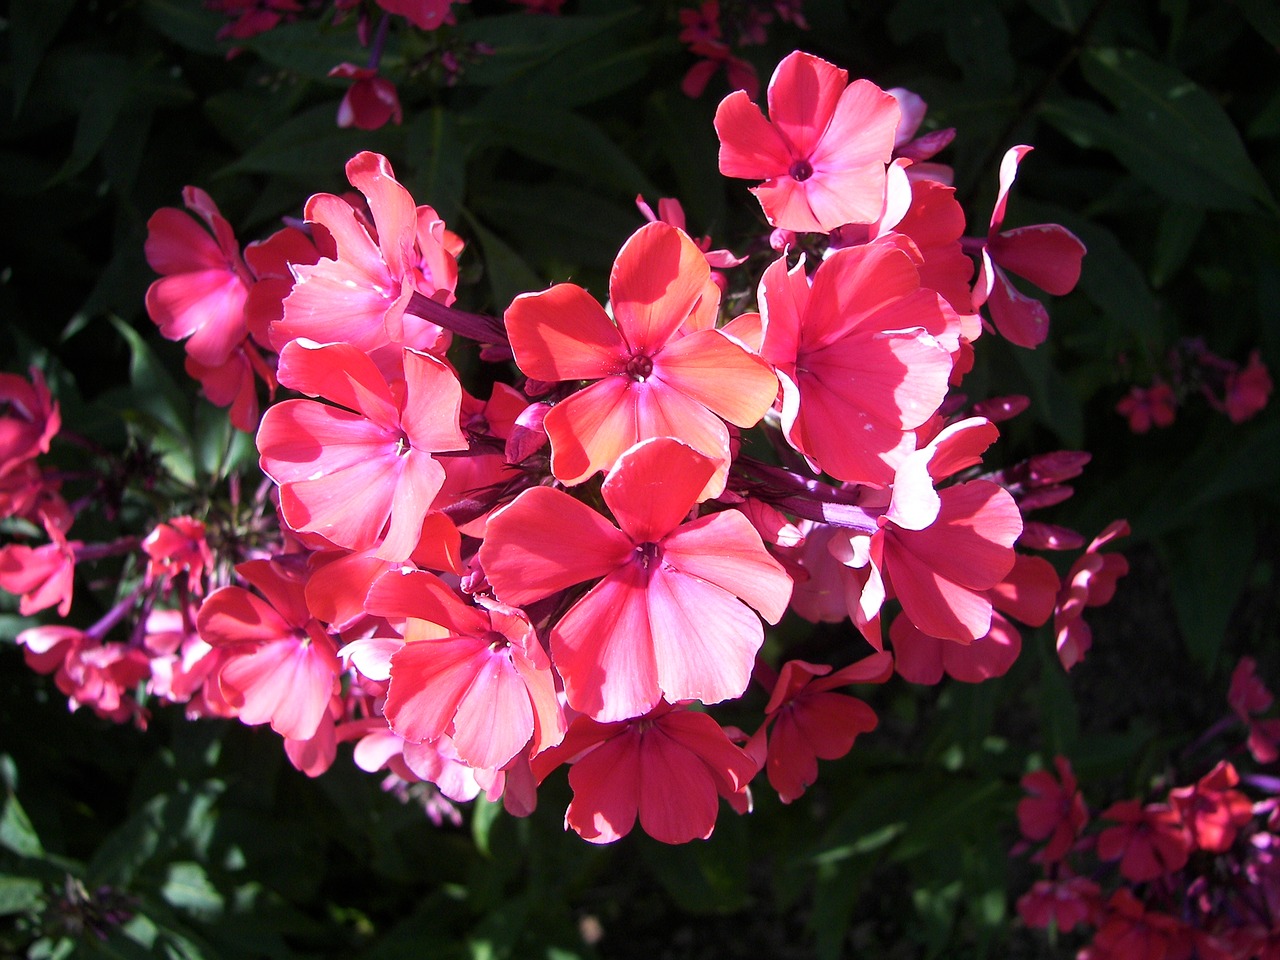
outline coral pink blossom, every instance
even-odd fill
[[[791,579],[769,554],[749,521],[737,511],[722,511],[684,523],[716,465],[711,460],[673,439],[659,438],[641,443],[624,454],[604,481],[601,494],[622,530],[582,503],[547,486],[530,489],[491,517],[479,561],[500,600],[525,605],[582,582],[602,578],[551,630],[551,659],[562,676],[569,705],[603,722],[638,717],[653,708],[660,698],[714,703],[742,695],[764,634],[755,610],[773,624],[781,617],[790,594]]]
[[[1008,278],[1006,271],[1025,278],[1052,295],[1059,296],[1070,292],[1079,280],[1085,247],[1074,234],[1058,224],[1041,224],[1002,231],[1008,197],[1020,162],[1033,148],[1016,145],[1005,154],[1000,169],[998,198],[992,213],[988,234],[980,254],[979,272],[974,291],[974,304],[980,306],[986,303],[999,334],[1019,346],[1034,348],[1044,341],[1048,333],[1049,317],[1042,304],[1020,292]]]
[[[202,579],[206,568],[213,565],[213,556],[205,537],[205,524],[189,516],[180,516],[157,525],[141,544],[148,557],[147,577],[149,581],[175,577],[185,569],[187,576],[187,589],[197,595],[203,594]]]
[[[610,843],[629,833],[638,818],[643,831],[661,842],[676,844],[710,836],[714,829],[720,795],[731,799],[742,798],[757,768],[752,759],[730,741],[724,730],[707,714],[660,703],[646,715],[637,719],[605,724],[581,716],[572,723],[563,743],[534,759],[533,770],[539,781],[562,762],[572,762],[568,777],[574,795],[565,815],[565,825],[592,843]]]
[[[396,343],[430,351],[439,347],[440,329],[405,313],[414,292],[446,304],[451,303],[456,282],[456,245],[431,207],[416,207],[410,194],[397,180],[386,157],[364,151],[347,162],[347,179],[367,198],[373,224],[366,222],[345,198],[321,193],[307,200],[305,219],[324,228],[333,242],[334,253],[313,264],[295,266],[296,283],[284,303],[282,318],[270,327],[271,342],[280,352],[288,341],[300,337],[322,342],[343,341],[366,353]]]
[[[420,30],[429,31],[434,30],[443,25],[454,22],[451,6],[454,0],[376,0],[378,6],[392,14],[404,17]]]
[[[254,725],[269,722],[273,730],[291,740],[307,740],[314,736],[336,690],[340,666],[333,641],[306,608],[303,579],[275,561],[256,560],[239,564],[236,572],[262,593],[266,600],[239,586],[227,586],[212,593],[201,606],[196,625],[201,637],[212,646],[226,651],[219,673],[220,689],[243,723]]]
[[[1128,573],[1128,562],[1121,554],[1099,554],[1100,548],[1112,540],[1130,533],[1128,522],[1121,520],[1112,523],[1090,543],[1083,555],[1074,562],[1063,583],[1054,614],[1054,628],[1058,653],[1064,668],[1068,670],[1081,660],[1091,646],[1092,633],[1083,616],[1086,607],[1105,605],[1114,595],[1118,579]]]
[[[370,589],[365,605],[370,614],[396,620],[411,618],[439,626],[443,635],[412,640],[398,647],[390,658],[385,713],[393,731],[410,741],[436,740],[447,733],[464,763],[480,769],[503,767],[525,747],[532,755],[560,741],[566,728],[550,663],[526,617],[519,611],[483,600],[479,607],[464,604],[441,580],[424,571],[384,574]]]
[[[1089,921],[1096,911],[1101,892],[1097,883],[1084,877],[1069,877],[1065,879],[1037,881],[1028,892],[1017,900],[1017,910],[1020,918],[1030,927],[1041,929],[1055,928],[1060,931],[1069,931],[1080,925]]]
[[[1158,381],[1149,388],[1135,386],[1116,404],[1116,411],[1128,420],[1130,430],[1137,435],[1149,432],[1152,427],[1164,428],[1173,424],[1176,416],[1177,398],[1172,388],[1168,384]]]
[[[4,477],[19,466],[49,451],[51,441],[61,427],[60,411],[57,402],[53,400],[41,372],[33,366],[30,381],[14,374],[0,373],[0,477]]]
[[[289,343],[281,354],[279,374],[282,383],[302,392],[334,401],[342,408],[307,400],[288,400],[267,410],[257,437],[263,471],[281,486],[281,508],[285,521],[295,530],[320,534],[337,545],[358,551],[377,545],[376,556],[392,561],[405,559],[416,549],[430,504],[444,481],[444,469],[431,454],[466,448],[466,440],[457,425],[462,391],[454,372],[434,357],[407,349],[403,354],[403,379],[390,384],[367,355],[347,343],[319,344],[301,340]]]
[[[543,381],[584,380],[596,381],[550,409],[543,421],[552,446],[552,470],[560,481],[572,485],[612,466],[622,452],[642,440],[663,435],[678,439],[718,462],[715,481],[705,494],[712,497],[722,490],[729,457],[727,421],[741,427],[753,426],[766,413],[776,396],[777,381],[766,365],[713,327],[719,296],[705,256],[684,232],[660,221],[642,226],[619,251],[610,279],[610,301],[614,320],[582,287],[561,283],[543,292],[520,295],[506,312],[505,321],[516,362],[527,376]]]
[[[882,683],[892,674],[892,657],[886,653],[876,653],[834,673],[830,666],[795,660],[784,664],[765,710],[766,722],[752,740],[752,747],[759,751],[759,741],[769,726],[765,767],[769,782],[784,803],[790,803],[801,796],[818,776],[818,759],[831,760],[846,756],[857,736],[875,729],[878,721],[873,709],[863,701],[849,695],[833,692],[837,688],[856,683]]]
[[[1272,389],[1272,380],[1266,367],[1262,362],[1259,351],[1253,350],[1245,369],[1228,374],[1225,385],[1224,405],[1228,416],[1232,423],[1241,423],[1251,418],[1265,408]]]
[[[329,76],[353,81],[340,103],[337,118],[337,125],[342,128],[353,127],[363,130],[377,130],[391,121],[398,125],[403,121],[403,112],[394,83],[378,74],[377,69],[359,66],[349,63],[342,63],[329,70]]]
[[[779,63],[767,88],[768,120],[744,90],[732,93],[719,104],[714,123],[721,141],[719,167],[724,176],[766,181],[753,190],[772,226],[799,232],[828,232],[845,223],[868,223],[878,218],[882,209],[887,164],[891,158],[900,112],[896,100],[871,82],[861,79],[848,84],[848,73],[819,58],[796,51]]]
[[[1068,759],[1059,755],[1054,758],[1057,777],[1045,770],[1032,771],[1022,778],[1021,785],[1030,795],[1020,800],[1017,806],[1017,815],[1022,834],[1029,840],[1046,842],[1039,856],[1044,863],[1055,863],[1063,859],[1072,847],[1087,821],[1088,817],[1082,793],[1077,788],[1077,782]]]
[[[1216,853],[1226,852],[1234,843],[1239,830],[1251,821],[1253,813],[1253,804],[1247,796],[1234,788],[1239,784],[1239,777],[1234,767],[1224,759],[1194,785],[1171,790],[1169,800],[1190,832],[1195,846],[1201,850]]]
[[[11,544],[0,548],[0,589],[19,596],[19,614],[26,616],[56,605],[59,616],[66,617],[71,607],[74,583],[75,550],[83,545],[81,541],[67,541],[63,531],[46,516],[42,515],[43,526],[51,542],[34,548],[21,544]]]
[[[252,278],[242,258],[232,229],[207,193],[194,187],[186,187],[183,192],[184,205],[206,223],[208,233],[188,214],[174,208],[161,208],[150,217],[145,250],[148,263],[162,278],[152,283],[146,293],[146,311],[165,337],[171,340],[188,339],[185,347],[189,356],[203,366],[210,367],[225,363],[247,334],[243,310]]]
[[[1102,831],[1098,838],[1097,853],[1101,860],[1120,860],[1120,871],[1128,879],[1136,883],[1145,882],[1178,870],[1185,866],[1191,849],[1191,839],[1177,811],[1166,806],[1154,804],[1144,806],[1137,799],[1116,802],[1101,814],[1103,818],[1119,824]]]
[[[782,420],[788,442],[829,474],[842,480],[886,487],[895,469],[915,447],[915,437],[907,432],[925,422],[939,406],[946,393],[952,365],[948,351],[927,331],[946,327],[937,294],[920,286],[919,272],[908,254],[890,243],[840,249],[818,267],[810,287],[802,263],[789,272],[782,257],[765,270],[758,290],[765,331],[760,355],[776,367],[782,387]]]

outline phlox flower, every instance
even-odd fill
[[[833,760],[845,756],[852,747],[857,735],[874,730],[879,720],[870,706],[860,699],[834,691],[838,688],[856,683],[882,683],[892,675],[892,655],[877,652],[834,673],[829,665],[792,660],[783,665],[765,710],[765,722],[753,737],[747,749],[749,754],[765,754],[763,763],[769,782],[784,803],[790,803],[801,796],[818,776],[818,759]]]
[[[533,755],[560,741],[566,727],[549,661],[530,623],[520,611],[481,599],[479,607],[465,604],[439,579],[423,571],[385,573],[370,589],[365,604],[370,614],[393,620],[409,620],[404,641],[390,656],[387,675],[390,682],[384,711],[392,730],[409,742],[435,741],[447,733],[462,761],[478,769],[502,768],[524,749]]]
[[[339,104],[337,124],[340,128],[355,127],[362,130],[377,130],[391,121],[398,125],[403,121],[403,113],[394,82],[380,76],[376,68],[360,67],[351,63],[342,63],[329,70],[329,76],[353,81]]]
[[[919,273],[909,254],[891,242],[840,249],[817,268],[810,285],[802,262],[788,272],[785,258],[779,258],[765,270],[758,290],[764,329],[760,355],[774,366],[782,386],[782,423],[788,442],[825,472],[843,481],[888,486],[898,465],[915,449],[915,437],[908,432],[930,418],[945,397],[952,368],[951,356],[930,331],[942,332],[949,326],[936,293],[921,287]]]
[[[980,252],[979,271],[974,291],[974,304],[980,306],[986,304],[998,332],[1012,343],[1032,349],[1044,341],[1048,332],[1049,320],[1047,312],[1040,302],[1021,293],[1008,278],[1006,271],[1025,278],[1054,296],[1069,294],[1079,280],[1085,247],[1074,234],[1058,224],[1040,224],[1002,231],[1008,197],[1021,161],[1033,148],[1016,145],[1005,154],[1000,167],[998,197],[991,216],[988,234]]]
[[[1232,371],[1226,378],[1223,401],[1227,414],[1232,423],[1241,423],[1251,418],[1265,408],[1272,389],[1272,381],[1268,371],[1261,359],[1259,351],[1254,349],[1244,370]]]
[[[451,7],[455,0],[376,0],[378,6],[392,14],[404,17],[420,30],[431,31],[445,24],[450,24],[455,22]]]
[[[408,349],[403,351],[403,378],[389,383],[368,356],[348,343],[319,344],[303,340],[288,343],[280,357],[280,382],[301,392],[335,401],[340,407],[307,400],[289,400],[269,408],[256,437],[263,471],[280,485],[281,512],[294,530],[319,534],[338,545],[355,551],[375,547],[378,558],[395,561],[407,558],[417,547],[430,504],[444,481],[444,469],[431,454],[467,448],[458,424],[462,390],[454,373],[440,359]]]
[[[224,362],[213,366],[205,366],[190,356],[185,358],[184,368],[188,375],[200,383],[202,392],[207,400],[216,406],[229,408],[229,420],[235,428],[246,433],[253,433],[259,425],[259,401],[256,378],[266,383],[273,397],[277,384],[274,373],[255,347],[247,339],[232,351]]]
[[[1280,719],[1260,719],[1256,716],[1269,710],[1273,702],[1273,696],[1263,681],[1256,674],[1256,661],[1251,657],[1241,657],[1232,675],[1228,695],[1229,706],[1248,728],[1248,748],[1258,763],[1267,764],[1275,762],[1280,756]]]
[[[340,666],[332,639],[312,616],[305,603],[304,580],[277,561],[253,560],[237,565],[237,573],[263,594],[264,599],[239,586],[227,586],[213,592],[202,604],[196,621],[199,634],[209,645],[225,650],[218,676],[221,691],[243,723],[253,725],[269,722],[273,730],[289,739],[306,740],[314,736],[337,689]]]
[[[190,215],[175,208],[160,208],[149,218],[145,253],[148,264],[163,277],[150,285],[146,294],[146,310],[165,338],[172,340],[186,340],[186,354],[203,367],[216,367],[226,362],[248,333],[243,311],[252,277],[243,260],[232,229],[208,194],[190,185],[183,190],[184,205],[205,223],[207,231]]]
[[[68,541],[62,529],[45,514],[40,517],[50,542],[34,548],[22,544],[11,544],[0,548],[0,589],[19,596],[19,614],[27,616],[56,605],[59,616],[66,617],[69,613],[73,597],[76,550],[84,545],[81,541]]]
[[[1042,929],[1053,927],[1060,931],[1068,931],[1091,920],[1098,908],[1101,892],[1097,883],[1084,877],[1073,876],[1057,880],[1039,880],[1017,902],[1018,916],[1030,927]]]
[[[1098,910],[1100,917],[1092,943],[1079,954],[1081,960],[1188,960],[1192,955],[1192,940],[1189,928],[1173,916],[1146,908],[1127,888],[1121,887]]]
[[[550,649],[570,706],[603,722],[638,717],[653,708],[661,698],[711,703],[742,696],[764,634],[755,610],[772,624],[781,618],[790,594],[791,580],[767,551],[749,520],[736,511],[722,511],[684,522],[715,468],[714,461],[669,437],[644,441],[622,455],[603,483],[601,494],[621,529],[584,504],[551,487],[532,487],[491,517],[479,560],[499,600],[521,606],[586,581],[600,580],[551,628]]]
[[[1128,420],[1130,430],[1136,434],[1148,433],[1153,426],[1163,428],[1172,425],[1176,417],[1177,397],[1171,386],[1163,382],[1158,381],[1148,388],[1135,386],[1116,404],[1116,411]]]
[[[584,716],[574,719],[562,744],[534,758],[533,773],[539,782],[560,763],[571,762],[568,779],[574,795],[565,815],[565,826],[592,843],[610,843],[629,833],[638,819],[643,830],[653,838],[672,845],[710,836],[714,829],[720,795],[744,806],[747,786],[757,769],[756,764],[730,740],[725,731],[707,714],[661,702],[642,717],[605,724]]]
[[[1193,842],[1198,849],[1214,853],[1223,853],[1231,848],[1240,829],[1251,821],[1253,814],[1253,804],[1247,796],[1234,788],[1239,784],[1239,777],[1233,765],[1224,760],[1220,762],[1194,785],[1173,789],[1168,799],[1190,832]]]
[[[213,556],[205,537],[205,525],[191,516],[180,516],[157,525],[143,541],[142,548],[148,557],[147,578],[149,582],[174,577],[185,570],[187,574],[187,589],[197,595],[203,594],[202,579],[206,568],[213,565]]]
[[[1029,795],[1020,800],[1017,806],[1017,815],[1022,835],[1032,841],[1044,841],[1045,845],[1038,856],[1046,864],[1056,863],[1066,856],[1087,822],[1088,816],[1082,793],[1077,789],[1077,781],[1068,759],[1060,755],[1053,758],[1058,777],[1045,770],[1034,771],[1022,777],[1021,784]]]
[[[1139,800],[1124,800],[1111,805],[1101,814],[1102,818],[1118,824],[1103,831],[1098,837],[1097,854],[1102,861],[1120,860],[1120,872],[1134,883],[1146,882],[1181,869],[1186,865],[1191,849],[1191,838],[1177,810],[1164,805],[1154,804],[1143,805]]]
[[[304,213],[306,220],[324,229],[332,240],[334,255],[294,267],[296,282],[284,302],[283,315],[270,329],[271,343],[281,352],[288,341],[301,337],[321,342],[344,341],[366,353],[398,343],[426,350],[435,350],[441,337],[440,328],[405,314],[414,292],[448,305],[453,299],[459,247],[430,206],[416,207],[410,194],[397,180],[385,156],[363,151],[345,165],[349,181],[367,200],[372,220],[367,222],[345,198],[321,193],[309,198]]]
[[[1128,573],[1128,562],[1121,554],[1100,554],[1100,548],[1116,538],[1129,535],[1128,521],[1118,520],[1109,525],[1087,547],[1084,554],[1074,562],[1063,582],[1054,613],[1054,627],[1058,654],[1065,670],[1069,670],[1084,657],[1092,643],[1092,633],[1083,616],[1086,607],[1105,605],[1114,595],[1118,579]]]
[[[120,643],[102,643],[99,637],[72,627],[61,625],[41,625],[20,632],[15,640],[23,649],[27,665],[41,674],[53,674],[58,689],[67,696],[69,709],[75,711],[81,706],[89,706],[98,716],[118,723],[133,719],[145,726],[145,713],[133,697],[133,691],[151,675],[150,658],[146,651]]]
[[[60,407],[52,397],[41,372],[33,366],[30,381],[14,374],[0,373],[0,478],[5,477],[21,465],[49,451],[51,441],[61,428]]]
[[[588,380],[595,381],[549,410],[543,422],[552,446],[552,471],[558,479],[571,486],[612,467],[622,452],[642,440],[662,435],[677,438],[717,462],[718,468],[704,495],[715,496],[723,489],[729,458],[729,437],[725,421],[748,428],[761,419],[774,400],[778,383],[766,365],[713,327],[720,296],[703,253],[683,231],[659,221],[642,226],[621,248],[610,276],[610,302],[614,320],[583,288],[567,283],[517,297],[504,316],[516,363],[527,376],[541,381]]]
[[[797,51],[781,60],[767,88],[769,120],[744,90],[731,93],[717,108],[714,124],[721,141],[718,167],[724,176],[766,181],[753,189],[771,226],[795,231],[827,233],[845,223],[870,223],[880,215],[884,195],[886,166],[892,154],[900,110],[895,99],[868,80],[848,81],[848,73],[819,58]]]

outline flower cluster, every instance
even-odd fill
[[[1042,769],[1028,774],[1021,783],[1028,794],[1017,806],[1018,823],[1027,844],[1038,846],[1033,858],[1045,873],[1018,902],[1019,916],[1031,927],[1069,931],[1081,927],[1092,930],[1092,941],[1077,954],[1079,960],[1115,960],[1139,956],[1162,960],[1239,960],[1276,955],[1280,938],[1280,780],[1259,774],[1241,775],[1234,763],[1222,758],[1194,782],[1164,790],[1160,799],[1122,799],[1103,810],[1090,833],[1090,815],[1068,759],[1055,757],[1056,775]],[[1273,697],[1255,673],[1256,664],[1244,657],[1234,672],[1228,697],[1233,712],[1198,741],[1205,744],[1243,722],[1249,727],[1249,751],[1259,765],[1275,762],[1275,720],[1258,720],[1254,714],[1268,710]]]
[[[209,196],[196,189],[150,220],[146,255],[158,274],[146,304],[161,334],[185,344],[188,370],[241,430],[254,433],[264,482],[224,513],[165,517],[142,539],[88,545],[66,539],[73,514],[35,463],[59,425],[43,381],[4,380],[11,410],[0,433],[0,480],[22,486],[8,515],[39,521],[51,542],[0,549],[0,586],[21,596],[23,613],[69,604],[75,563],[125,557],[119,600],[93,627],[37,626],[20,637],[30,663],[105,717],[144,719],[133,690],[278,732],[295,767],[317,776],[348,740],[361,769],[385,772],[390,787],[426,783],[454,802],[484,794],[519,815],[535,808],[539,783],[564,764],[574,793],[565,824],[593,843],[615,840],[635,826],[672,844],[711,835],[722,798],[744,813],[757,773],[788,803],[878,722],[871,706],[845,689],[888,680],[977,682],[1006,673],[1022,646],[1018,627],[1055,621],[1066,666],[1089,646],[1082,608],[1109,600],[1124,561],[1098,549],[1124,529],[1117,523],[1085,549],[1064,583],[1039,551],[1080,548],[1082,536],[1023,516],[1064,499],[1088,456],[1062,452],[988,471],[981,459],[1026,398],[1001,398],[972,408],[951,393],[969,367],[987,303],[997,330],[1025,346],[1043,339],[1040,304],[1021,315],[1002,267],[1062,293],[1078,276],[1083,246],[1059,226],[1001,231],[1015,148],[987,237],[964,239],[964,216],[919,126],[924,106],[799,52],[781,62],[768,88],[769,119],[742,91],[728,96],[716,114],[722,173],[765,182],[754,190],[772,227],[802,238],[805,256],[782,251],[755,276],[756,310],[727,316],[723,291],[743,260],[687,235],[678,205],[666,200],[618,251],[604,304],[572,282],[517,296],[499,320],[455,306],[462,243],[429,206],[416,204],[383,156],[361,152],[346,165],[353,194],[311,196],[302,221],[242,250]],[[822,663],[761,656],[766,628],[791,611],[814,622],[851,619],[861,636]],[[487,397],[473,396],[451,360],[470,347],[497,375]],[[708,708],[745,699],[754,681],[761,691],[753,732],[722,724]],[[259,382],[291,392],[260,414]],[[128,620],[127,642],[105,639]]]
[[[1116,404],[1116,411],[1127,419],[1130,430],[1137,434],[1148,433],[1153,427],[1164,428],[1174,424],[1178,407],[1187,402],[1194,396],[1199,396],[1215,411],[1224,415],[1234,424],[1244,423],[1265,409],[1273,387],[1271,377],[1257,350],[1253,351],[1244,367],[1212,352],[1201,338],[1185,338],[1168,352],[1165,373],[1156,376],[1149,386],[1135,386]]]
[[[766,43],[768,26],[776,19],[803,29],[809,29],[802,10],[802,0],[703,0],[698,6],[681,8],[678,13],[680,28],[678,39],[699,60],[684,76],[681,86],[686,96],[694,99],[703,95],[711,78],[723,68],[730,89],[744,91],[753,98],[759,91],[759,80],[753,64],[735,54],[734,50]]]

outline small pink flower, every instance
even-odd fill
[[[1031,772],[1022,778],[1021,785],[1031,795],[1018,801],[1017,812],[1021,833],[1030,840],[1046,842],[1040,856],[1045,863],[1054,863],[1063,859],[1072,847],[1087,821],[1088,817],[1082,793],[1077,788],[1077,782],[1068,758],[1057,756],[1053,759],[1057,770],[1057,778],[1047,771],[1041,770]]]
[[[1100,814],[1103,818],[1119,824],[1102,831],[1098,838],[1097,853],[1101,860],[1120,860],[1120,871],[1128,880],[1138,883],[1149,881],[1178,870],[1186,865],[1191,849],[1191,840],[1178,812],[1170,807],[1154,804],[1144,806],[1138,800],[1126,800],[1114,804]]]
[[[887,167],[894,147],[894,136],[900,114],[896,100],[868,80],[848,81],[848,73],[819,58],[797,51],[780,61],[767,90],[769,120],[745,91],[736,91],[721,101],[714,121],[721,143],[718,167],[724,176],[766,181],[753,190],[772,226],[803,232],[828,232],[846,223],[869,223],[881,216]]]
[[[59,406],[52,398],[41,372],[33,366],[30,381],[14,374],[0,373],[0,477],[4,477],[21,465],[49,451],[51,441],[61,427]]]
[[[158,524],[144,540],[142,546],[149,559],[147,574],[148,582],[175,577],[185,569],[187,575],[187,589],[197,595],[203,594],[202,578],[206,568],[213,565],[213,556],[205,537],[205,524],[191,517],[182,515],[164,523]]]
[[[1243,370],[1230,373],[1226,379],[1224,401],[1227,414],[1232,423],[1241,423],[1251,418],[1265,408],[1272,389],[1272,381],[1266,366],[1262,363],[1259,352],[1255,349],[1251,354],[1247,365]]]
[[[1092,634],[1083,616],[1086,607],[1106,605],[1114,595],[1118,579],[1128,573],[1128,561],[1119,553],[1103,554],[1098,552],[1102,546],[1119,537],[1129,535],[1128,521],[1119,520],[1112,523],[1090,543],[1083,555],[1075,561],[1063,582],[1054,613],[1054,626],[1058,654],[1065,670],[1069,670],[1084,657],[1092,643]]]
[[[398,125],[403,121],[403,113],[394,82],[382,77],[375,68],[363,68],[351,63],[343,63],[330,69],[329,76],[352,81],[338,108],[337,125],[342,128],[353,127],[363,130],[377,130],[390,121]]]
[[[1177,397],[1171,386],[1158,380],[1149,388],[1134,386],[1127,395],[1117,403],[1116,411],[1128,419],[1130,431],[1137,434],[1147,433],[1153,426],[1162,428],[1170,426],[1175,420],[1177,405]]]
[[[1036,882],[1028,892],[1018,899],[1017,906],[1018,914],[1028,926],[1040,929],[1054,927],[1060,931],[1069,931],[1090,920],[1097,910],[1101,892],[1097,883],[1084,877],[1074,877],[1058,880],[1041,880]]]

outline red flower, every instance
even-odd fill
[[[1024,836],[1033,841],[1047,841],[1040,855],[1044,863],[1052,863],[1062,860],[1071,848],[1087,821],[1088,817],[1082,793],[1077,788],[1077,782],[1067,757],[1055,756],[1054,762],[1058,772],[1058,780],[1045,770],[1033,771],[1022,778],[1021,785],[1031,795],[1018,802],[1017,811],[1020,828]]]
[[[5,476],[23,464],[49,451],[51,441],[61,427],[59,406],[52,398],[40,370],[32,367],[30,382],[16,374],[0,373],[0,478]]]
[[[1254,804],[1242,793],[1233,789],[1239,782],[1239,775],[1228,761],[1221,761],[1194,785],[1171,790],[1170,801],[1189,830],[1195,844],[1199,849],[1215,853],[1225,852],[1232,846],[1240,828],[1248,824],[1252,818]]]
[[[756,772],[756,765],[709,715],[661,702],[641,718],[604,724],[583,716],[573,721],[562,744],[537,756],[532,765],[539,782],[560,763],[572,762],[568,777],[574,796],[565,815],[565,825],[592,843],[610,843],[629,833],[637,819],[647,834],[662,842],[676,844],[710,836],[714,829],[720,795],[745,806],[747,785]]]
[[[886,167],[893,151],[895,130],[900,114],[896,100],[868,80],[848,81],[848,73],[819,58],[796,51],[779,62],[767,89],[769,120],[744,90],[731,93],[718,107],[714,123],[721,142],[718,167],[724,176],[766,181],[752,189],[772,226],[795,231],[827,233],[845,223],[870,223],[880,216],[884,198]]]
[[[376,69],[360,67],[351,63],[343,63],[329,70],[329,76],[353,81],[340,103],[337,118],[337,125],[342,128],[354,126],[362,130],[377,130],[390,121],[398,125],[403,121],[403,113],[394,83],[380,75]]]
[[[1265,407],[1272,389],[1272,383],[1268,370],[1262,362],[1259,351],[1255,350],[1251,353],[1247,366],[1241,371],[1232,371],[1226,378],[1224,402],[1227,414],[1232,423],[1240,423],[1253,417]]]
[[[1120,860],[1120,871],[1128,879],[1136,883],[1152,880],[1181,869],[1186,864],[1191,848],[1191,840],[1176,809],[1151,803],[1145,807],[1138,800],[1126,800],[1114,804],[1100,815],[1119,824],[1105,830],[1099,835],[1097,851],[1101,860]]]

